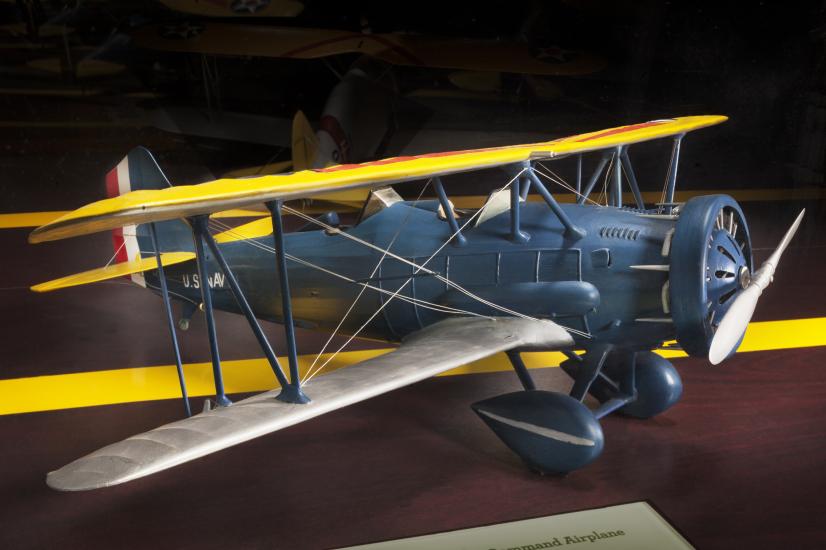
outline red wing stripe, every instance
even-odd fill
[[[394,44],[386,38],[377,35],[350,33],[342,36],[337,36],[308,44],[288,51],[283,53],[282,57],[288,58],[299,55],[320,47],[348,40],[362,39],[363,40],[373,40],[393,51],[415,65],[426,65],[411,52],[398,45]]]
[[[338,36],[326,39],[305,45],[283,53],[282,57],[288,58],[322,46],[346,40],[353,39],[356,35],[352,34],[348,34],[343,36]]]
[[[578,142],[584,142],[600,138],[623,133],[671,122],[670,120],[660,120],[658,121],[653,121],[637,124],[626,126],[605,131],[578,139],[571,141]]]
[[[439,152],[410,156],[392,157],[390,158],[356,164],[342,164],[320,169],[315,169],[316,172],[334,172],[343,170],[347,170],[370,166],[377,166],[390,164],[412,160],[428,158],[434,158],[455,155],[465,154],[489,151],[508,148],[508,145],[503,147],[495,147],[465,150],[443,152]]]
[[[344,164],[313,170],[317,172],[333,172],[358,168],[363,167],[385,165],[411,160],[427,158],[432,158],[489,151],[508,148],[508,146],[475,149],[432,153],[410,156],[396,157],[357,164]],[[644,128],[672,122],[671,120],[659,120],[636,124],[605,131],[571,140],[569,141],[575,143],[584,142],[596,139],[624,133]],[[570,140],[564,139],[543,143],[533,144],[539,148],[546,146],[550,143],[555,143],[560,141],[566,142]],[[531,147],[526,145],[521,147]]]
[[[365,35],[365,37],[372,39],[405,58],[415,66],[426,66],[426,63],[417,57],[408,49],[402,47],[379,35]]]

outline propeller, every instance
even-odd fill
[[[773,253],[761,266],[758,270],[749,276],[748,271],[745,267],[739,276],[743,290],[736,298],[722,319],[713,337],[709,351],[709,361],[715,365],[720,363],[735,350],[748,325],[754,312],[757,302],[763,291],[773,280],[773,275],[781,257],[797,230],[805,213],[804,208],[790,227]]]

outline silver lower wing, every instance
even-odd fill
[[[320,415],[416,382],[473,361],[510,349],[530,349],[557,350],[573,347],[573,340],[566,330],[551,321],[537,321],[515,318],[479,318],[461,317],[442,321],[411,335],[394,351],[314,379],[302,388],[313,401],[307,404],[291,404],[276,400],[279,389],[262,393],[238,402],[229,407],[219,408],[168,424],[103,448],[48,474],[46,483],[56,490],[79,491],[115,485],[151,474],[304,421]]]

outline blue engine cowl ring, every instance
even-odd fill
[[[712,195],[693,198],[686,202],[679,215],[670,249],[669,298],[672,318],[675,325],[677,341],[689,355],[706,357],[716,328],[736,297],[748,284],[753,265],[750,236],[745,218],[737,202],[728,195]]]

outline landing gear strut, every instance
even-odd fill
[[[575,381],[570,394],[537,390],[518,352],[510,351],[508,356],[525,390],[502,395],[475,403],[471,407],[503,442],[534,470],[544,474],[564,474],[592,463],[602,453],[604,438],[599,419],[616,410],[630,417],[649,418],[665,411],[678,401],[682,393],[682,383],[676,370],[668,361],[649,351],[618,350],[608,344],[588,350],[584,355],[573,355],[559,366]],[[593,412],[583,402],[586,394],[590,394],[601,403]]]
[[[682,394],[682,381],[677,371],[669,361],[650,351],[616,352],[608,355],[592,384],[588,387],[588,392],[602,404],[595,412],[598,419],[616,410],[622,414],[637,418],[650,418],[667,410],[679,400]],[[583,356],[582,363],[570,359],[559,366],[576,381],[580,375],[580,365],[595,360],[590,351]]]

